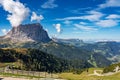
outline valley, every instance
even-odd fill
[[[50,39],[40,24],[36,23],[34,24],[20,25],[19,27],[15,28],[12,29],[9,33],[4,36],[0,38],[0,64],[1,68],[4,68],[8,66],[8,71],[10,72],[6,72],[1,75],[5,75],[9,76],[10,75],[17,76],[21,76],[26,77],[38,78],[45,77],[49,78],[50,77],[50,73],[51,74],[59,76],[56,78],[71,80],[99,80],[97,79],[104,80],[118,80],[116,79],[118,78],[114,79],[114,76],[119,75],[119,73],[108,76],[98,76],[94,75],[88,76],[91,74],[98,74],[97,71],[99,71],[98,68],[100,68],[101,72],[102,73],[107,72],[111,72],[118,65],[119,67],[120,58],[119,60],[120,52],[120,43],[118,42],[103,42],[85,43],[84,41],[77,39],[60,39],[54,38]],[[41,74],[44,72],[43,74],[48,74],[49,76],[41,76],[41,77],[34,73],[34,74],[29,75],[29,70],[32,74],[35,71],[36,73]],[[18,72],[17,71],[21,71],[20,70],[25,72],[25,70],[28,75],[24,74]],[[28,32],[30,30],[35,27],[35,31]],[[14,70],[12,69],[17,70],[16,73],[14,73],[10,70]],[[112,67],[111,68],[111,64],[114,64],[116,66]],[[27,34],[24,30],[24,27],[27,31]],[[43,33],[38,33],[40,32],[38,31],[43,31]],[[36,36],[40,34],[42,35],[38,37]],[[30,26],[32,28],[28,29],[27,28]],[[16,37],[20,35],[19,39]],[[21,29],[22,31],[23,32],[25,33],[21,33]],[[109,78],[112,77],[113,75],[113,78]],[[46,37],[43,36],[46,35]],[[16,75],[17,72],[19,75],[18,74]],[[117,64],[114,63],[119,63]]]

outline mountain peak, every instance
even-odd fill
[[[35,23],[33,24],[28,24],[22,25],[22,24],[16,27],[13,27],[10,32],[6,33],[8,34],[4,36],[5,39],[8,38],[13,42],[18,42],[18,41],[22,42],[31,41],[43,42],[47,42],[51,40],[48,35],[47,33],[39,23]]]

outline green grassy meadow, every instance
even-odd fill
[[[78,74],[68,73],[63,73],[59,74],[59,77],[64,79],[71,80],[120,80],[120,73],[115,74],[111,76],[90,76],[87,74],[93,74],[94,70],[103,70],[100,68],[91,68],[90,67],[89,72],[84,71],[82,74]]]

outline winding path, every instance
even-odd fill
[[[98,72],[102,72],[102,70],[94,70],[94,73],[92,74],[88,74],[88,76],[93,76],[91,75],[100,76],[108,76],[113,75],[119,73],[120,73],[120,70],[116,72],[110,72],[101,74],[97,72],[100,71]]]

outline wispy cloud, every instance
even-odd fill
[[[120,7],[120,0],[105,0],[107,1],[103,4],[99,5],[99,8],[103,8],[112,7]]]
[[[87,7],[85,8],[81,8],[70,10],[68,11],[75,14],[84,14],[84,11],[91,9],[91,7]]]
[[[88,24],[85,22],[80,22],[79,24],[84,25]]]
[[[2,32],[5,36],[10,30],[9,28],[9,30],[5,29],[1,29]]]
[[[120,15],[114,14],[110,14],[110,15],[105,18],[107,19],[120,19]]]
[[[88,20],[84,22],[80,22],[80,24],[75,24],[73,25],[82,30],[90,31],[88,30],[99,30],[95,28],[91,26],[87,23],[87,21],[92,22],[92,25],[94,26],[98,26],[103,28],[112,27],[119,25],[119,23],[120,15],[116,14],[106,14],[101,12],[101,11],[103,8],[112,7],[120,7],[120,0],[106,0],[106,2],[102,4],[101,4],[93,10],[87,11],[84,15],[80,16],[82,15],[78,16],[73,16],[62,18],[57,18],[56,20],[62,21],[71,20]],[[80,9],[72,11],[75,12],[73,11],[77,12],[81,10]]]
[[[34,21],[35,20],[39,22],[45,18],[41,15],[38,16],[35,12],[32,12],[31,21]]]
[[[55,0],[54,0],[48,0],[48,1],[44,3],[41,7],[44,8],[54,8],[59,6],[53,2],[55,2]]]
[[[19,2],[19,0],[16,1],[12,0],[0,0],[0,6],[1,4],[5,11],[7,11],[9,13],[11,13],[7,15],[7,20],[9,20],[12,26],[15,27],[21,24],[29,14],[29,8],[25,7],[22,3]]]
[[[66,25],[70,25],[72,22],[73,21],[65,20],[63,23]]]
[[[101,17],[105,15],[104,14],[100,12],[96,11],[93,10],[93,11],[86,12],[90,14],[88,14],[83,16],[76,16],[70,17],[60,18],[54,19],[57,20],[83,20],[96,21],[100,20]]]
[[[83,18],[80,16],[72,16],[74,17],[69,17],[61,18],[57,18],[54,20],[79,20]]]
[[[100,18],[104,16],[104,14],[100,12],[93,10],[89,11],[88,10],[89,15],[83,16],[83,20],[84,19],[91,21],[96,21],[100,20]]]
[[[75,27],[81,30],[88,31],[95,31],[99,29],[94,28],[91,26],[86,26],[78,24],[74,24]]]
[[[96,21],[96,25],[100,26],[101,27],[113,27],[118,25],[118,22],[115,20],[101,20],[97,22]]]
[[[48,32],[49,31],[46,27],[45,31]]]

